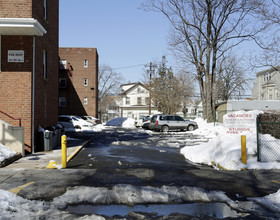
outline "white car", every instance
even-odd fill
[[[60,115],[58,119],[58,122],[64,127],[66,131],[75,130],[85,131],[89,130],[93,130],[93,125],[91,123],[87,122],[84,120],[78,117],[69,115]]]
[[[93,124],[93,125],[102,124],[101,120],[92,116],[83,116],[80,118],[84,119],[84,120],[89,122]]]

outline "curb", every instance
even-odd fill
[[[22,157],[21,153],[16,153],[16,155],[10,158],[6,159],[0,163],[0,168],[3,167],[7,166],[12,163],[21,158],[22,158]]]
[[[90,138],[90,139],[82,143],[81,145],[76,148],[74,152],[73,152],[68,156],[67,157],[67,163],[77,155],[83,147],[89,143],[93,138]]]

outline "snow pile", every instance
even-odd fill
[[[242,135],[246,135],[247,161],[246,165],[241,162],[241,135],[231,134],[226,134],[226,128],[221,124],[207,123],[201,119],[196,120],[200,128],[196,130],[192,133],[202,135],[213,138],[208,142],[193,146],[187,146],[181,149],[181,153],[189,160],[196,163],[200,163],[210,165],[218,165],[217,168],[222,167],[229,170],[239,170],[244,168],[251,169],[280,169],[280,163],[276,162],[272,162],[264,163],[257,162],[257,142],[256,133],[247,132],[243,132]],[[248,113],[258,114],[262,112],[253,111]]]
[[[106,123],[106,126],[113,126],[120,127],[131,128],[135,128],[135,120],[130,118],[122,117],[120,118],[116,118],[111,120]]]
[[[24,219],[47,219],[62,219],[85,219],[106,220],[103,217],[94,215],[86,216],[79,218],[75,215],[70,214],[67,212],[59,210],[51,203],[39,201],[33,201],[24,199],[21,197],[9,192],[0,189],[0,219],[13,219],[17,220]]]
[[[223,202],[235,207],[235,202],[228,198],[223,192],[215,191],[211,191],[209,192],[201,188],[195,187],[190,187],[184,186],[180,187],[168,186],[163,186],[159,188],[154,187],[150,186],[137,186],[120,184],[115,186],[111,189],[103,187],[89,187],[83,186],[79,187],[75,187],[68,189],[66,193],[61,196],[54,199],[53,202],[56,207],[63,208],[67,207],[67,205],[80,203],[82,201],[86,203],[97,204],[124,204],[128,205],[143,204],[163,204],[178,203],[199,201],[206,202]]]
[[[1,144],[0,145],[0,162],[4,161],[4,160],[12,157],[16,155],[16,152],[9,148]]]
[[[264,197],[256,198],[249,198],[249,200],[253,201],[260,204],[264,206],[268,209],[273,211],[277,213],[278,211],[279,213],[280,201],[280,188],[276,193],[268,195]]]
[[[197,124],[199,128],[192,132],[193,134],[205,136],[205,138],[214,138],[220,134],[224,129],[222,125],[221,127],[219,123],[207,123],[204,119],[200,118],[198,118],[194,120]]]

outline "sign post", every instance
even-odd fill
[[[244,164],[247,164],[247,160],[246,139],[246,135],[242,135],[240,134],[244,132],[256,133],[256,116],[254,113],[242,111],[237,111],[239,112],[234,112],[224,115],[223,120],[224,126],[226,129],[226,134],[241,135],[241,162]]]

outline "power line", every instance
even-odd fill
[[[111,69],[113,70],[124,69],[131,68],[139,66],[143,66],[147,64],[137,64],[139,65],[134,65],[130,66],[122,67]]]

